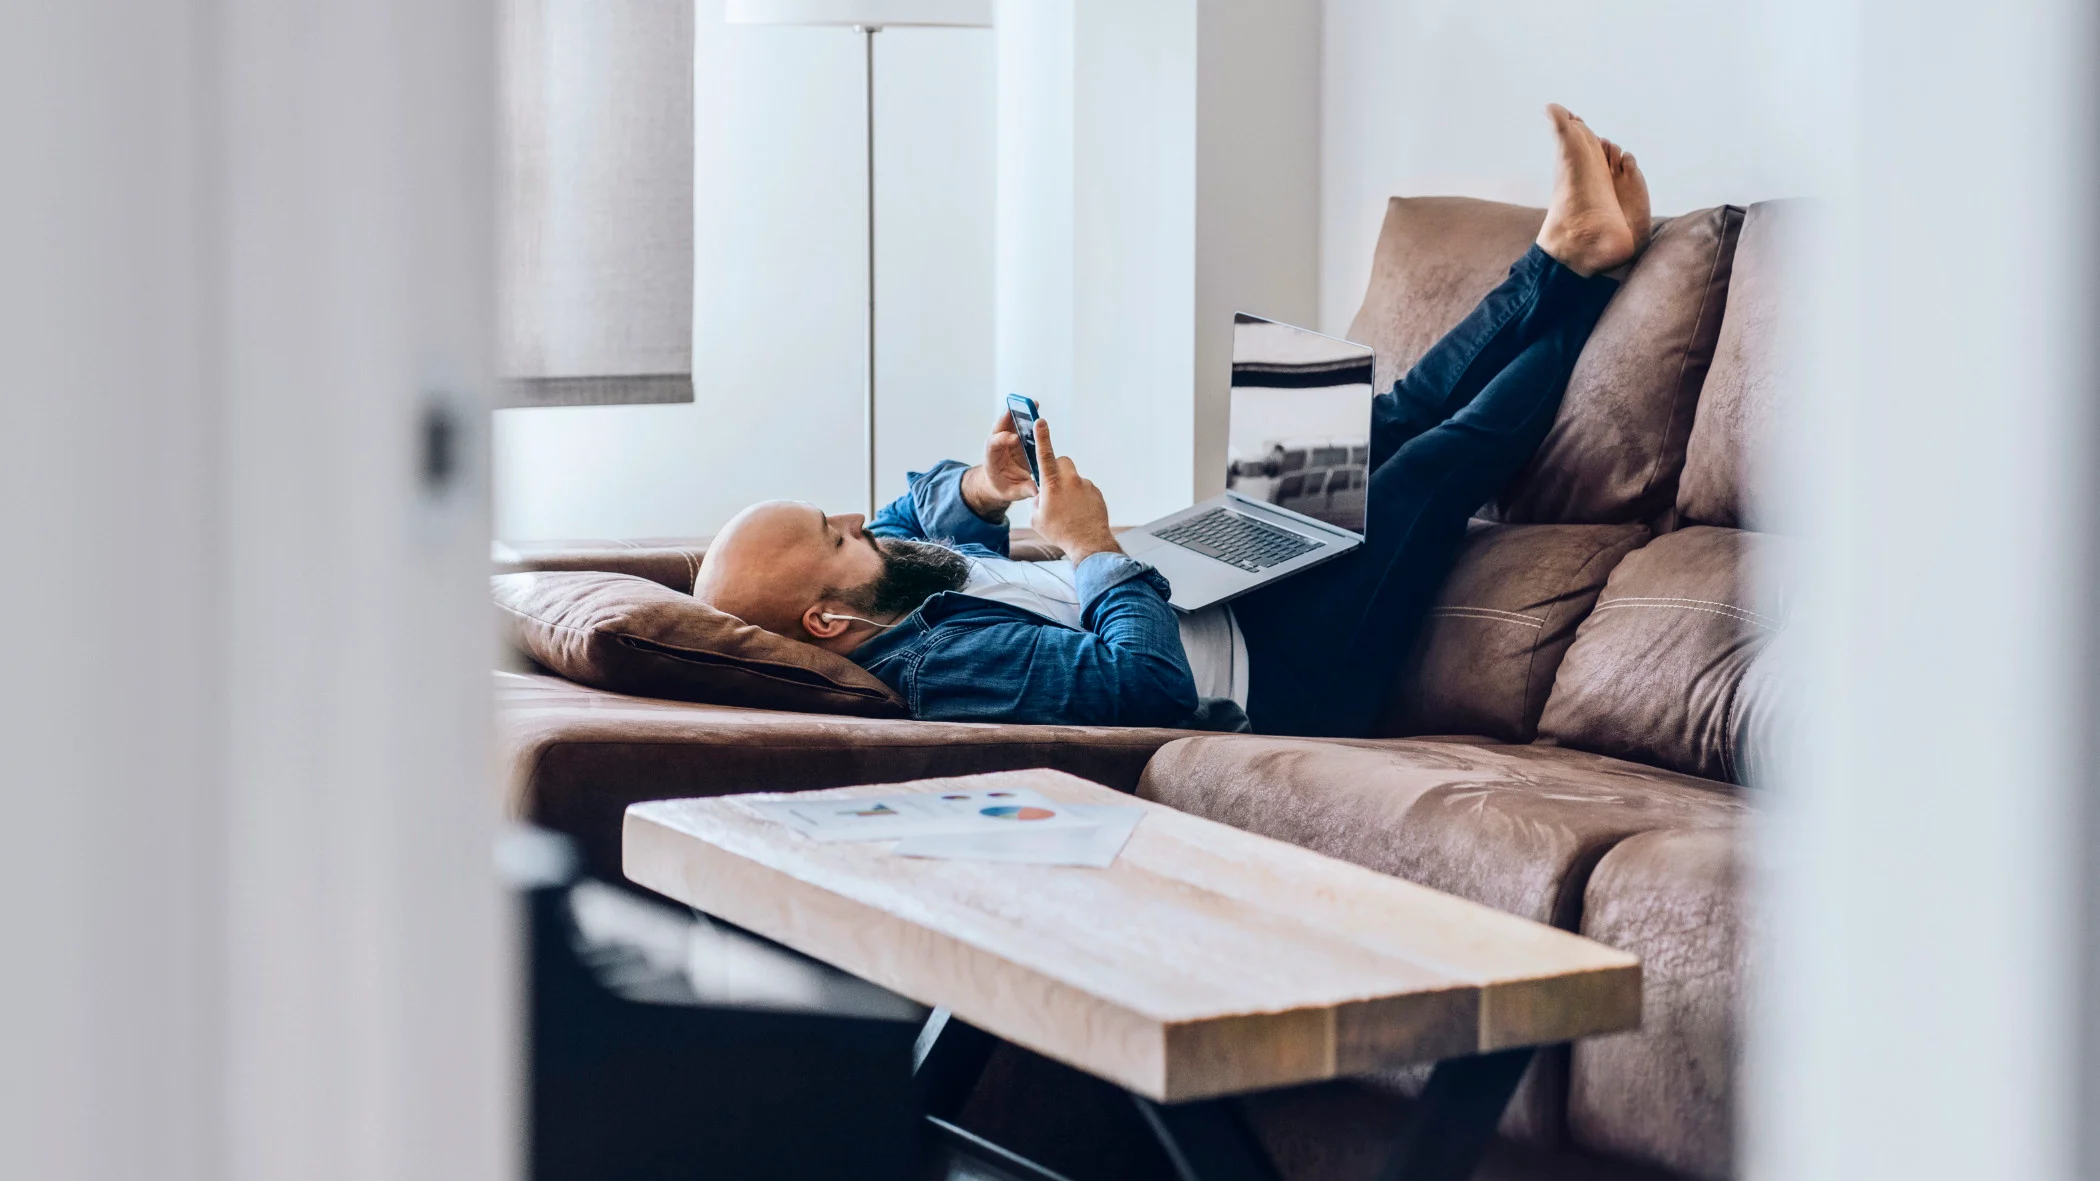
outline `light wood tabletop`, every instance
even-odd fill
[[[1032,770],[805,793],[797,798],[874,796],[992,786],[1025,787],[1062,802],[1144,806],[1146,815],[1110,869],[915,859],[891,855],[886,842],[818,843],[747,806],[777,793],[634,804],[625,818],[624,869],[633,881],[955,1016],[990,1033],[1167,1103],[1361,1074],[1382,1067],[1569,1040],[1636,1027],[1640,1012],[1639,960],[1589,940],[1300,848],[1146,802],[1057,771]]]

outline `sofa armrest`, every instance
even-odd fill
[[[508,770],[508,809],[513,816],[565,833],[578,841],[591,872],[620,881],[621,826],[627,805],[647,800],[770,791],[792,791],[1036,767],[1056,768],[1124,791],[1132,791],[1154,750],[1190,734],[1189,730],[959,723],[802,714],[631,697],[592,689],[551,676],[499,673],[495,675],[499,742]]]

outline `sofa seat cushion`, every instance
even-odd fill
[[[1476,522],[1422,629],[1414,654],[1402,667],[1379,726],[1380,735],[1482,733],[1503,742],[1530,743],[1561,660],[1618,562],[1650,536],[1641,525],[1512,525]]]
[[[1356,863],[1532,919],[1574,930],[1579,922],[1584,883],[1596,861],[1625,836],[1653,829],[1731,824],[1744,809],[1726,785],[1581,752],[1540,746],[1482,746],[1415,740],[1324,740],[1221,734],[1184,740],[1163,747],[1147,766],[1138,791],[1148,799]],[[1565,1050],[1550,1050],[1538,1057],[1500,1124],[1504,1134],[1535,1144],[1552,1146],[1560,1141],[1568,1066]],[[1409,1068],[1376,1075],[1376,1084],[1403,1094],[1418,1092],[1428,1069]]]
[[[1052,767],[1126,791],[1134,787],[1146,760],[1163,744],[1190,734],[1182,730],[949,723],[782,712],[631,697],[589,688],[553,676],[497,673],[496,694],[499,743],[507,765],[511,814],[569,835],[580,843],[591,873],[620,881],[621,820],[628,804],[656,799],[823,788],[1032,767]]]
[[[1573,1048],[1568,1116],[1572,1139],[1593,1149],[1717,1181],[1734,1175],[1733,1117],[1741,1056],[1744,988],[1749,943],[1744,894],[1747,831],[1734,827],[1649,832],[1623,841],[1604,857],[1589,879],[1581,931],[1591,938],[1638,955],[1643,963],[1643,1024],[1639,1031],[1585,1040]]]
[[[1661,828],[1730,824],[1745,808],[1726,785],[1574,750],[1537,746],[1472,745],[1414,740],[1330,740],[1211,734],[1165,745],[1145,768],[1138,794],[1192,813],[1311,849],[1539,921],[1574,929],[1589,868],[1613,845],[1630,834]]]

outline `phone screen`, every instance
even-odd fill
[[[1037,452],[1034,430],[1034,425],[1039,413],[1036,403],[1031,399],[1016,395],[1009,395],[1007,401],[1014,428],[1019,436],[1031,474],[1040,488],[1042,478]]]

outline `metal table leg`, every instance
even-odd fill
[[[1535,1051],[1532,1047],[1441,1061],[1413,1108],[1381,1176],[1381,1181],[1464,1181],[1471,1177]],[[970,1133],[952,1123],[983,1071],[997,1039],[939,1009],[930,1016],[915,1049],[915,1077],[932,1131],[939,1140],[1037,1181],[1066,1181],[1060,1175]],[[1280,1175],[1245,1117],[1240,1100],[1232,1097],[1164,1105],[1133,1093],[1133,1101],[1163,1147],[1181,1181],[1280,1181]]]
[[[1133,1094],[1133,1101],[1156,1135],[1181,1181],[1281,1181],[1266,1151],[1245,1118],[1240,1102],[1233,1097],[1174,1104],[1159,1104]]]
[[[956,1018],[946,1009],[936,1009],[929,1017],[915,1045],[914,1083],[918,1089],[930,1142],[987,1162],[1026,1181],[1071,1181],[1060,1174],[973,1133],[954,1122],[982,1074],[998,1039]]]
[[[1415,1106],[1382,1175],[1382,1181],[1463,1181],[1471,1177],[1535,1051],[1532,1047],[1441,1061]]]
[[[926,1114],[950,1122],[960,1111],[987,1064],[998,1039],[953,1017],[946,1008],[937,1008],[930,1014],[914,1047],[914,1080]]]

